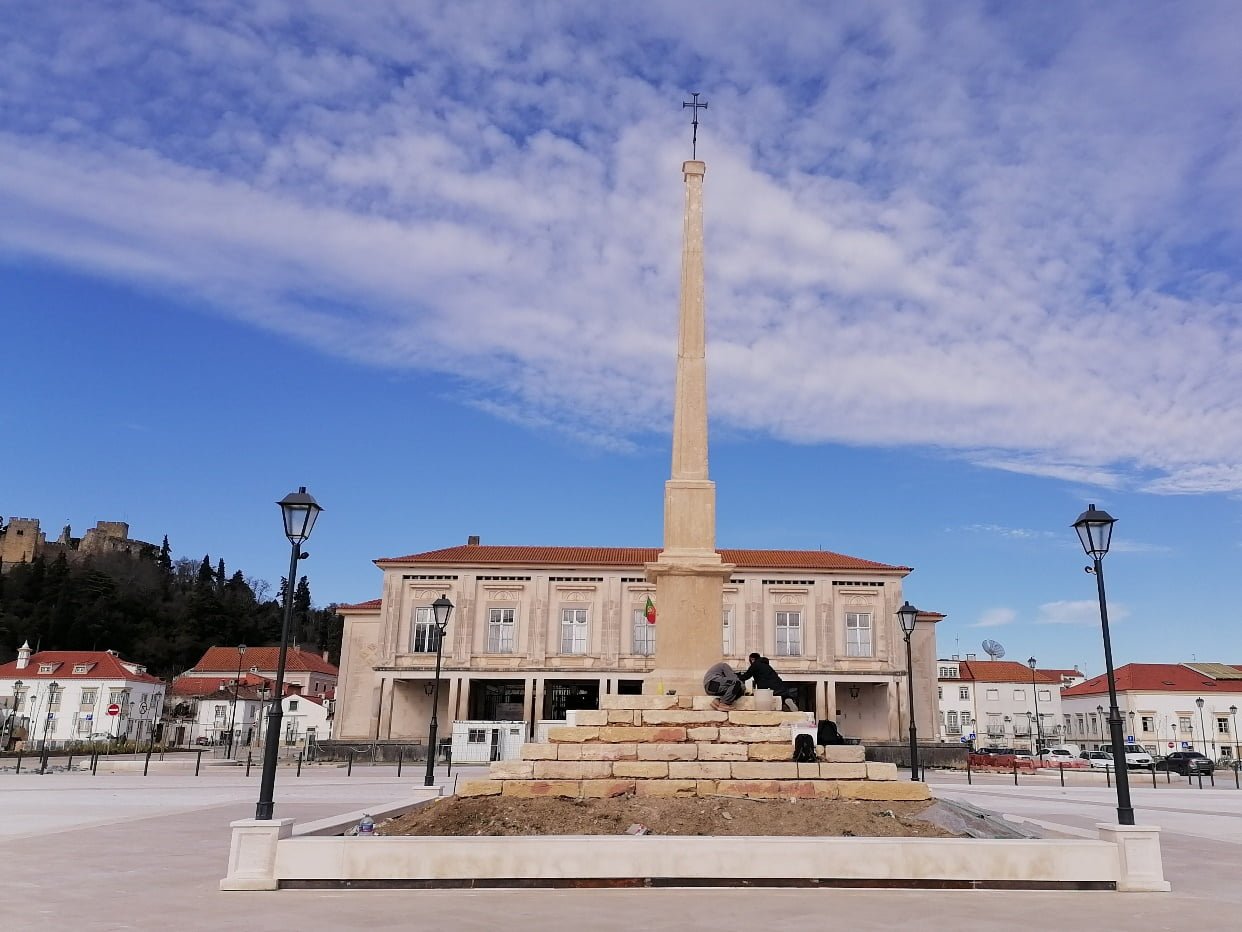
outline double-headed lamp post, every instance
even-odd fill
[[[906,652],[909,712],[909,733],[911,776],[911,781],[917,781],[919,777],[916,718],[915,713],[911,641],[918,619],[918,610],[906,600],[897,613],[898,619],[904,634]]]
[[[437,750],[436,746],[438,719],[438,699],[439,695],[443,639],[454,605],[447,597],[442,595],[431,604],[436,632],[436,659],[433,692],[424,786],[432,786],[434,782],[434,769]]]
[[[1203,753],[1205,757],[1210,756],[1208,753],[1208,734],[1206,728],[1203,709],[1206,701],[1201,697],[1196,699],[1196,705],[1199,712],[1201,728],[1201,739],[1203,747]]]
[[[1037,660],[1034,656],[1028,659],[1028,661],[1032,676],[1032,689],[1034,698],[1035,716],[1034,722],[1035,726],[1035,750],[1037,755],[1041,753],[1043,749],[1042,732],[1039,714],[1039,708],[1038,691],[1036,681],[1036,674]]]
[[[53,714],[52,708],[57,702],[56,694],[59,688],[58,682],[52,681],[48,684],[47,701],[44,712],[43,733],[40,748],[40,774],[45,773],[48,763],[47,737]]]
[[[285,595],[285,608],[273,696],[267,715],[267,731],[259,799],[256,806],[256,820],[269,820],[273,818],[274,802],[274,785],[278,759],[281,725],[283,714],[283,685],[297,576],[298,561],[307,557],[301,548],[310,535],[321,508],[304,486],[291,493],[277,503],[282,511],[285,534],[291,544],[291,555]]]
[[[1115,518],[1091,504],[1073,524],[1085,552],[1093,560],[1093,566],[1089,568],[1096,578],[1101,620],[1107,679],[1110,700],[1109,717],[1112,755],[1116,777],[1117,809],[1119,825],[1134,825],[1134,811],[1131,803],[1121,717],[1118,705],[1108,620],[1105,587],[1102,570],[1102,560],[1109,550]]]
[[[235,680],[229,729],[228,751],[225,757],[232,758],[235,734],[236,714],[244,654],[247,649],[246,644],[238,644],[238,657],[237,676]]]

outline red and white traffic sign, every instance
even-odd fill
[[[112,704],[108,706],[107,711],[108,716],[118,716],[121,710],[119,704]]]
[[[1167,747],[1171,749],[1175,747],[1175,746],[1174,742],[1167,742]]]

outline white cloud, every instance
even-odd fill
[[[978,621],[966,626],[973,628],[998,627],[1011,624],[1016,620],[1017,614],[1014,609],[1002,607],[986,609],[980,616]]]
[[[1242,385],[1242,291],[1236,283],[1242,219],[1242,118],[1233,102],[1241,68],[1231,43],[1242,13],[1228,6],[1188,13],[1171,6],[1131,19],[1094,6],[988,16],[976,7],[804,8],[794,20],[742,2],[686,28],[683,5],[341,4],[273,1],[180,15],[140,2],[98,13],[46,5],[6,41],[0,59],[0,250],[155,286],[360,363],[399,368],[437,367],[460,378],[471,403],[509,419],[623,450],[666,425],[674,338],[684,127],[682,61],[711,102],[701,134],[707,193],[712,415],[725,425],[798,442],[933,446],[986,467],[1100,486],[1164,494],[1242,490],[1242,424],[1233,413]]]
[[[1100,625],[1099,603],[1095,600],[1061,600],[1040,604],[1036,622],[1042,624]],[[1108,609],[1110,623],[1122,621],[1131,616],[1128,608],[1123,605],[1109,602]]]

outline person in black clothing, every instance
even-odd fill
[[[795,686],[785,684],[779,675],[772,667],[768,659],[757,653],[750,653],[749,658],[749,667],[739,675],[741,680],[753,679],[755,687],[759,689],[770,689],[775,696],[784,700],[785,706],[791,711],[799,711],[795,701],[797,690]]]

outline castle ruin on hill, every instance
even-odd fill
[[[41,556],[52,561],[62,553],[71,561],[107,554],[119,553],[135,556],[158,550],[158,545],[130,538],[128,523],[115,521],[100,521],[80,538],[73,537],[70,526],[66,524],[57,540],[48,542],[37,518],[11,517],[6,524],[0,514],[0,572],[6,571],[15,565],[31,562]]]

